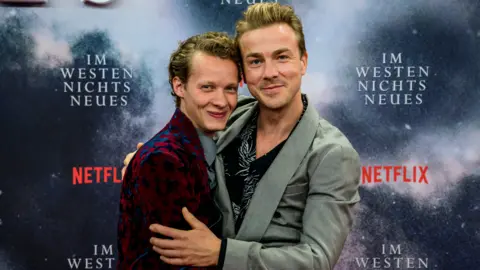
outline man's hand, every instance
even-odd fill
[[[121,171],[122,179],[124,178],[125,172],[128,165],[131,160],[135,154],[143,145],[143,143],[138,143],[137,146],[137,150],[133,152],[127,154],[124,160],[124,166],[123,166]]]
[[[221,246],[221,241],[209,230],[207,226],[197,219],[186,208],[182,208],[182,214],[193,230],[185,231],[163,226],[158,224],[154,224],[149,227],[151,231],[171,238],[173,239],[163,239],[152,237],[150,240],[154,250],[161,255],[160,259],[165,262],[172,265],[195,266],[201,267],[217,265]]]

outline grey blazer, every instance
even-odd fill
[[[237,108],[230,119],[226,130],[218,134],[216,168],[218,187],[216,191],[215,198],[223,214],[223,236],[228,238],[224,266],[225,270],[235,269],[242,270],[260,269],[279,270],[322,270],[333,269],[340,255],[346,239],[352,226],[352,208],[360,199],[358,191],[361,167],[358,155],[346,137],[336,128],[320,117],[311,103],[298,125],[258,184],[245,216],[237,235],[234,229],[234,221],[230,198],[226,187],[223,163],[220,153],[239,133],[257,106],[257,101],[249,97],[240,97]]]

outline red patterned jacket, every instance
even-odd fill
[[[181,210],[185,205],[194,216],[210,227],[220,223],[220,215],[213,201],[210,190],[206,162],[203,149],[197,132],[190,120],[178,108],[169,123],[158,133],[138,150],[128,166],[123,180],[120,201],[120,214],[118,226],[118,254],[117,269],[121,270],[136,269],[203,269],[190,267],[186,268],[168,265],[162,262],[156,252],[152,250],[149,240],[154,234],[149,231],[148,227],[152,224],[157,223],[167,226],[185,230],[191,229],[183,217]]]

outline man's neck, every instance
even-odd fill
[[[258,116],[257,128],[260,133],[267,137],[278,137],[285,138],[289,135],[296,124],[300,118],[303,110],[303,105],[302,98],[300,90],[290,104],[278,110],[271,110],[267,108],[260,106],[259,117]]]

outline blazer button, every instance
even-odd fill
[[[281,215],[277,210],[274,214],[274,218],[280,218],[281,216]]]

